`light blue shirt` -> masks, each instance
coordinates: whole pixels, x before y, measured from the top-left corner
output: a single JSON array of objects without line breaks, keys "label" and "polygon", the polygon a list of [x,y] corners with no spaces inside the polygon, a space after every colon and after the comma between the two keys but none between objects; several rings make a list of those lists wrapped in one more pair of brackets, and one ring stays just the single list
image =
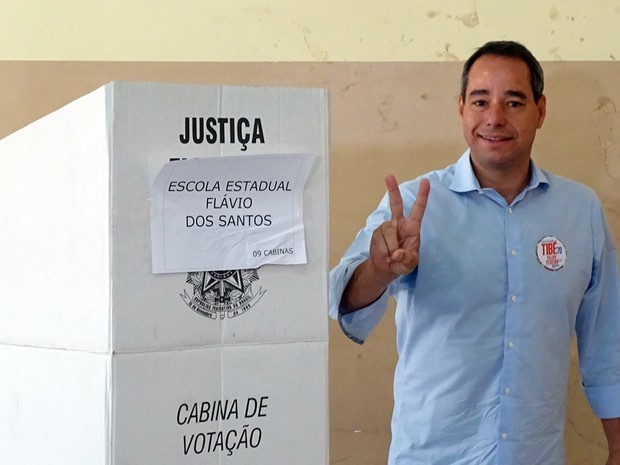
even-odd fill
[{"label": "light blue shirt", "polygon": [[[620,417],[620,304],[617,255],[596,194],[585,186],[541,170],[532,163],[532,174],[529,184],[510,206],[495,190],[480,187],[466,152],[454,166],[424,175],[431,181],[431,192],[422,224],[420,258],[416,271],[393,282],[381,298],[371,306],[344,316],[337,313],[341,295],[355,268],[367,257],[372,231],[391,216],[386,195],[339,263],[330,273],[330,315],[338,319],[345,334],[360,344],[366,339],[385,312],[389,294],[396,297],[397,348],[399,356],[394,379],[394,406],[389,465],[564,465],[564,431],[571,338],[576,330],[584,391],[596,415],[603,419]],[[420,179],[401,184],[406,215],[414,202]]]}]

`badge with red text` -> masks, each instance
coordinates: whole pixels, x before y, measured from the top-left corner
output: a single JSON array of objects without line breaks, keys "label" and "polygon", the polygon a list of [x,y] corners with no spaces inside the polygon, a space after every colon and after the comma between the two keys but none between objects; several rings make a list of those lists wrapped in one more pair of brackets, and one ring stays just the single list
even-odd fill
[{"label": "badge with red text", "polygon": [[537,245],[536,250],[537,259],[542,266],[548,270],[552,271],[556,271],[562,268],[566,262],[567,254],[566,246],[557,238],[553,236],[546,236],[540,240]]}]

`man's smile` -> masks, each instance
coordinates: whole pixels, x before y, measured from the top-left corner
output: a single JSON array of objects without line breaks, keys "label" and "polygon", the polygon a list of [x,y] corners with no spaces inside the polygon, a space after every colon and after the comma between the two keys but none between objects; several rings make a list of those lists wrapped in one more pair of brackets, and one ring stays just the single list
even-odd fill
[{"label": "man's smile", "polygon": [[512,136],[496,135],[490,135],[478,134],[478,136],[482,139],[486,141],[493,142],[502,142],[512,140],[513,138]]}]

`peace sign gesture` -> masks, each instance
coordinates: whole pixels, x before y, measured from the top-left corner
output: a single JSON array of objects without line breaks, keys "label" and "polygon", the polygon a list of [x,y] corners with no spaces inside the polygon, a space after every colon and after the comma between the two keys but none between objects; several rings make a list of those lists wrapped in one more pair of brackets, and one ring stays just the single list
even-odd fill
[{"label": "peace sign gesture", "polygon": [[418,266],[421,224],[430,191],[430,183],[428,179],[421,179],[417,196],[411,211],[407,217],[403,215],[403,203],[398,184],[394,176],[388,175],[385,180],[387,186],[391,213],[391,219],[381,224],[373,233],[370,242],[370,257],[357,267],[343,293],[340,305],[340,310],[343,315],[367,306],[379,298],[391,282],[399,276],[412,272]]},{"label": "peace sign gesture", "polygon": [[375,230],[371,239],[370,252],[370,257],[375,269],[380,272],[391,273],[394,277],[410,273],[417,267],[419,260],[420,234],[421,224],[425,211],[430,190],[430,183],[427,178],[421,180],[415,202],[408,216],[404,216],[402,198],[397,181],[393,175],[388,175],[385,180],[387,186],[391,213],[391,219],[383,223]]}]

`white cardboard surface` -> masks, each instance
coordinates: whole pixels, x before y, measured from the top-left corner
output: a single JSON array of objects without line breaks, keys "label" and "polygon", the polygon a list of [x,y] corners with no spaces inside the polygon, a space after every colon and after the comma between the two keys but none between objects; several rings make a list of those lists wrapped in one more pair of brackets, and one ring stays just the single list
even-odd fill
[{"label": "white cardboard surface", "polygon": [[[293,463],[305,465],[327,463],[327,193],[327,94],[319,89],[241,88],[112,82],[0,141],[0,342],[0,459],[8,464],[119,465],[144,462],[152,465]],[[315,159],[304,193],[307,265],[265,266],[255,270],[234,270],[244,285],[244,300],[222,281],[207,292],[204,285],[222,277],[201,272],[154,275],[151,271],[149,190],[157,173],[171,158],[228,157],[261,153],[290,154],[311,153]],[[180,405],[216,399],[266,398],[265,417],[228,419],[217,424],[217,428],[261,428],[261,444],[254,447],[239,446],[230,456],[227,447],[215,452],[184,454],[183,435],[200,434],[205,423],[191,426],[174,423]],[[238,133],[233,144],[229,132],[216,143],[182,143],[185,117],[261,119],[265,140],[243,144]]]},{"label": "white cardboard surface", "polygon": [[[327,299],[327,92],[316,89],[256,88],[113,82],[0,141],[0,254],[3,258],[0,270],[0,342],[91,351],[133,351],[197,347],[224,343],[308,340],[326,339],[327,326],[322,309]],[[287,266],[286,272],[266,265],[258,270],[259,280],[254,285],[268,292],[248,314],[260,312],[269,323],[252,332],[241,328],[236,319],[210,320],[190,310],[181,297],[187,289],[188,273],[153,275],[151,271],[149,189],[162,166],[172,158],[251,155],[263,153],[310,153],[316,157],[304,194],[304,221],[308,264]],[[248,144],[245,151],[241,143],[183,144],[179,141],[187,116],[261,119],[265,143]],[[296,314],[285,309],[290,302],[296,302]]]},{"label": "white cardboard surface", "polygon": [[194,465],[294,463],[298,465],[327,464],[327,383],[326,374],[327,346],[321,343],[294,343],[290,344],[245,346],[168,352],[163,354],[130,354],[118,356],[114,363],[114,459],[117,464],[136,463]]},{"label": "white cardboard surface", "polygon": [[109,142],[106,130],[106,90],[102,88],[41,119],[0,141],[0,305],[0,342],[61,348],[72,347],[101,351],[109,349],[110,311],[110,219],[108,187],[110,175]]},{"label": "white cardboard surface", "polygon": [[110,358],[104,355],[80,352],[0,345],[0,463],[8,465],[66,464],[111,465],[108,459],[109,419],[109,384]]}]

